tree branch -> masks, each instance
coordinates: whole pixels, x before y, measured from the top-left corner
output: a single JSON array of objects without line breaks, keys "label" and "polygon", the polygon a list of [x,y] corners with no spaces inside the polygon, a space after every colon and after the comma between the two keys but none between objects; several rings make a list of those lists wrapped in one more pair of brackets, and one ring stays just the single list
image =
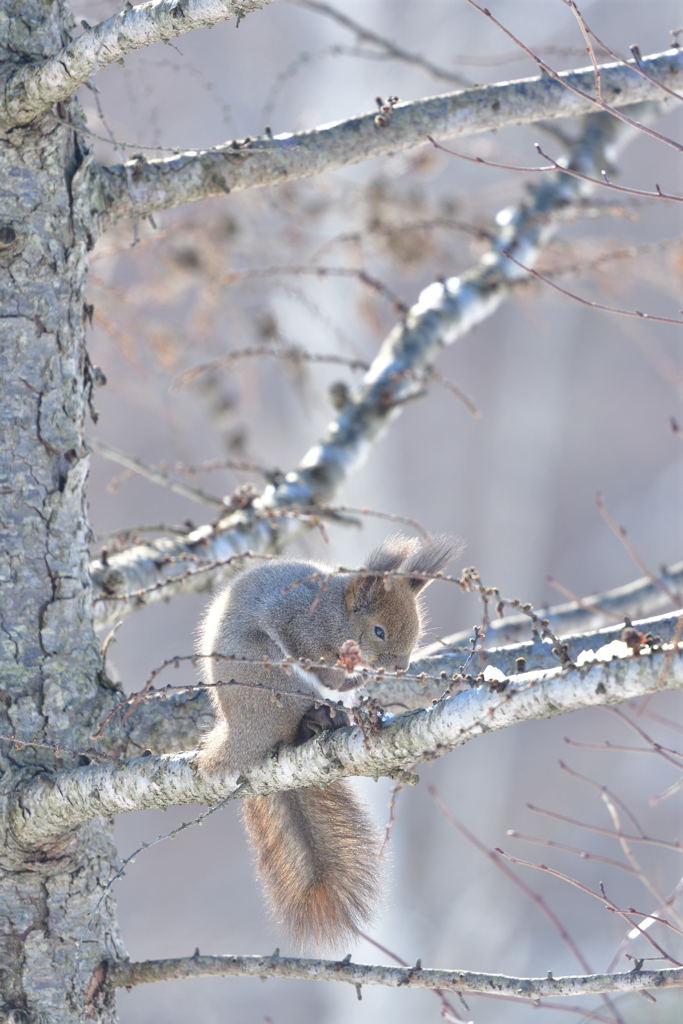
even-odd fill
[{"label": "tree branch", "polygon": [[214,506],[225,509],[225,502],[220,498],[200,488],[189,486],[182,481],[176,479],[168,472],[147,465],[141,461],[95,438],[91,438],[89,442],[91,448],[103,457],[120,465],[134,473],[138,474],[159,485],[192,501],[205,505]]},{"label": "tree branch", "polygon": [[[643,577],[616,588],[557,605],[535,609],[535,614],[540,618],[547,618],[551,629],[556,633],[560,633],[600,626],[609,618],[621,621],[627,615],[633,619],[658,611],[669,602],[663,588],[680,589],[683,585],[683,561],[667,567],[662,567],[658,575],[659,585],[649,577]],[[498,644],[527,636],[529,628],[529,617],[523,613],[494,619],[486,628],[486,643]],[[468,644],[469,632],[462,631],[445,638],[444,643],[453,646]]]},{"label": "tree branch", "polygon": [[[535,636],[533,641],[478,651],[473,657],[471,648],[462,647],[459,651],[445,650],[441,644],[419,651],[406,674],[376,681],[365,688],[365,693],[384,708],[401,710],[416,708],[442,698],[451,687],[453,692],[472,685],[474,677],[493,667],[507,679],[527,671],[557,668],[558,656],[553,650],[554,645]],[[144,750],[160,753],[191,747],[211,723],[213,716],[206,687],[197,685],[172,689],[149,690],[126,699],[106,725],[107,747],[125,756],[134,756]],[[624,628],[623,624],[591,633],[560,638],[567,655],[575,664],[586,660],[585,655],[619,639]],[[633,626],[638,632],[654,636],[653,647],[675,640],[682,621],[681,613],[634,621]],[[469,680],[461,675],[464,670],[470,673]]]},{"label": "tree branch", "polygon": [[265,762],[236,775],[210,779],[201,774],[196,763],[196,751],[167,755],[142,757],[123,762],[94,764],[32,779],[20,788],[9,810],[8,821],[13,840],[23,848],[48,842],[89,819],[128,811],[196,802],[211,804],[228,798],[326,784],[347,776],[378,776],[399,772],[417,762],[445,754],[477,736],[515,724],[593,706],[611,704],[660,690],[683,688],[683,644],[637,657],[630,653],[607,662],[594,662],[581,667],[562,668],[520,676],[500,690],[483,685],[447,698],[434,705],[384,721],[379,727],[346,728],[324,733],[302,746],[284,748]]},{"label": "tree branch", "polygon": [[129,53],[157,42],[164,42],[193,30],[211,26],[226,19],[243,16],[268,4],[272,0],[155,0],[138,6],[127,5],[123,11],[85,30],[77,39],[49,58],[32,64],[22,64],[11,70],[0,91],[0,127],[6,128],[27,123],[47,111],[52,104],[67,99],[96,72],[115,62],[120,62]]},{"label": "tree branch", "polygon": [[666,968],[654,971],[633,970],[625,973],[561,977],[521,978],[464,971],[422,968],[419,962],[413,967],[396,967],[327,960],[272,956],[197,956],[139,962],[108,962],[106,982],[116,987],[131,987],[139,984],[200,976],[283,978],[294,980],[314,980],[343,981],[357,986],[368,985],[421,988],[507,996],[513,998],[533,1000],[543,998],[639,991],[683,986],[683,968]]},{"label": "tree branch", "polygon": [[[404,318],[389,333],[355,396],[346,404],[321,438],[280,484],[268,486],[252,506],[229,515],[215,524],[203,526],[180,538],[160,538],[122,551],[91,563],[97,625],[108,626],[149,603],[213,586],[228,578],[244,562],[230,562],[230,558],[243,558],[245,552],[274,550],[284,539],[298,508],[315,516],[317,503],[329,501],[410,399],[419,395],[441,348],[458,340],[499,307],[514,285],[529,276],[503,254],[510,250],[531,266],[564,213],[593,189],[589,182],[557,172],[534,185],[530,199],[503,213],[496,238],[479,263],[462,275],[428,285]],[[622,123],[603,113],[586,118],[581,135],[571,148],[569,164],[594,178],[633,132]],[[652,117],[662,108],[657,104],[646,104],[639,115]]]},{"label": "tree branch", "polygon": [[202,686],[191,686],[174,690],[158,690],[146,693],[141,701],[133,706],[128,702],[122,703],[117,713],[106,725],[107,749],[116,751],[121,756],[135,756],[147,750],[157,754],[191,747],[197,743],[198,736],[207,731],[213,722],[214,714],[209,702],[207,689]]},{"label": "tree branch", "polygon": [[[626,642],[622,637],[625,629],[623,620],[619,625],[602,628],[589,633],[560,637],[560,651],[556,648],[554,640],[535,632],[533,640],[489,649],[477,650],[473,656],[471,645],[451,648],[451,637],[418,653],[417,661],[411,662],[407,675],[385,680],[372,688],[372,695],[384,706],[416,707],[441,697],[451,677],[457,682],[466,664],[470,680],[491,669],[504,678],[510,678],[526,672],[551,670],[563,661],[581,665],[601,649],[616,642],[626,647]],[[676,612],[635,621],[632,625],[638,634],[651,636],[654,647],[680,639],[683,622],[683,609]],[[529,618],[525,616],[527,629],[533,628]]]},{"label": "tree branch", "polygon": [[[92,165],[86,187],[97,192],[94,212],[102,229],[123,217],[144,217],[155,211],[208,197],[303,178],[374,157],[395,153],[424,142],[428,136],[450,137],[478,134],[512,124],[527,124],[542,120],[587,114],[597,106],[590,94],[595,82],[592,68],[561,72],[555,80],[545,75],[459,91],[395,106],[386,124],[377,126],[376,111],[309,131],[230,142],[208,150],[148,161],[139,157],[124,164],[110,166]],[[640,65],[653,79],[645,78],[633,68],[634,62],[601,65],[602,99],[620,107],[648,100],[661,100],[660,83],[676,89],[683,80],[683,51],[673,49],[641,59]]]},{"label": "tree branch", "polygon": [[372,44],[392,60],[401,61],[421,69],[432,76],[462,86],[469,84],[463,77],[449,68],[440,67],[424,57],[406,50],[353,19],[346,13],[328,4],[311,0],[293,0],[294,3],[328,17],[354,34],[359,42]]}]

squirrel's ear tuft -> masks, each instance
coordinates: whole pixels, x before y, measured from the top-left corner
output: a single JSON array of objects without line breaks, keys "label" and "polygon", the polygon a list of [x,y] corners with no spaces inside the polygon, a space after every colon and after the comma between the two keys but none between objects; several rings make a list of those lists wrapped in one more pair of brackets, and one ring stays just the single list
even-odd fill
[{"label": "squirrel's ear tuft", "polygon": [[[366,568],[372,572],[381,573],[399,572],[409,577],[409,585],[416,593],[422,590],[433,580],[420,578],[424,576],[433,576],[443,568],[449,560],[459,554],[465,545],[461,541],[444,535],[435,536],[425,541],[400,534],[395,534],[390,536],[369,555]],[[363,604],[369,604],[375,588],[378,584],[382,585],[382,577],[365,576],[357,578],[347,587],[347,606],[356,610]],[[391,585],[390,580],[384,580],[383,584],[388,590]]]},{"label": "squirrel's ear tuft", "polygon": [[378,599],[380,594],[391,588],[391,580],[386,578],[382,574],[401,570],[406,560],[418,554],[421,546],[419,540],[399,534],[394,534],[385,539],[369,556],[364,567],[365,574],[353,577],[345,588],[345,598],[347,610],[357,612],[370,608]]},{"label": "squirrel's ear tuft", "polygon": [[379,572],[389,572],[401,569],[406,560],[418,554],[421,548],[420,540],[400,534],[393,534],[385,539],[382,544],[371,553],[367,561],[367,569]]},{"label": "squirrel's ear tuft", "polygon": [[442,535],[433,537],[426,541],[415,551],[408,556],[400,567],[401,571],[409,574],[416,573],[415,577],[410,577],[410,587],[418,593],[431,583],[432,579],[423,579],[422,576],[432,576],[439,572],[448,562],[462,551],[464,545],[461,540]]}]

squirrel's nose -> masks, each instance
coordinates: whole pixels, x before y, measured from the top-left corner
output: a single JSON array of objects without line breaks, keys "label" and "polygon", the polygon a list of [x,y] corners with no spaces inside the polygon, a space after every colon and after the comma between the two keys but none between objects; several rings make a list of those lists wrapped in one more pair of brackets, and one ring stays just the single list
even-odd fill
[{"label": "squirrel's nose", "polygon": [[407,669],[409,664],[409,659],[407,658],[395,660],[394,671],[403,671]]}]

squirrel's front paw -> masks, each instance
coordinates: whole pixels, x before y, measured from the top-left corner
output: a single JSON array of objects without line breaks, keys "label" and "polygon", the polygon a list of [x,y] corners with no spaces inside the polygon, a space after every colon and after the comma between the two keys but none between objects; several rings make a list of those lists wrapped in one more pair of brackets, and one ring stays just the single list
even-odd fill
[{"label": "squirrel's front paw", "polygon": [[299,745],[316,736],[321,732],[328,729],[336,729],[350,725],[350,718],[343,706],[332,706],[325,704],[319,704],[312,707],[304,714],[299,724],[294,743]]}]

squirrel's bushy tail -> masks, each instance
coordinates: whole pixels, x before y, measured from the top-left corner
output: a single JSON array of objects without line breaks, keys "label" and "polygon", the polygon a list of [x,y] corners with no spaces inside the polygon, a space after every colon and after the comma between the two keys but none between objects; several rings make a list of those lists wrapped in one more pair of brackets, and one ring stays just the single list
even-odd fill
[{"label": "squirrel's bushy tail", "polygon": [[243,812],[246,829],[257,859],[258,870],[275,914],[282,920],[302,946],[308,940],[335,947],[358,930],[358,926],[368,918],[378,895],[379,844],[374,826],[349,786],[342,781],[321,789],[311,788],[243,799]]}]

